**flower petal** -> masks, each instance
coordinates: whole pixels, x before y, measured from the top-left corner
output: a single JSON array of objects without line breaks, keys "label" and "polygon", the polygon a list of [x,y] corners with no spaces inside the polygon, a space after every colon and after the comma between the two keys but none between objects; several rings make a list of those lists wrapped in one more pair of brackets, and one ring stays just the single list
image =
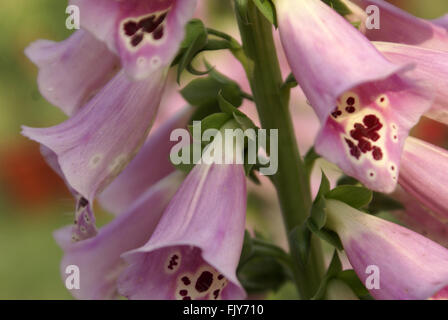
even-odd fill
[{"label": "flower petal", "polygon": [[448,93],[446,89],[448,86],[448,51],[434,50],[413,46],[384,42],[374,42],[375,46],[393,63],[416,63],[416,68],[406,73],[410,78],[423,79],[433,87],[436,95],[435,99],[429,111],[424,115],[437,121],[448,124]]},{"label": "flower petal", "polygon": [[244,234],[246,203],[246,187],[244,171],[242,165],[228,164],[224,165],[212,164],[198,164],[190,173],[172,200],[149,242],[142,247],[125,254],[124,258],[130,265],[119,279],[120,294],[132,299],[241,299],[245,297],[245,293],[238,281],[235,274],[241,252]]},{"label": "flower petal", "polygon": [[448,14],[445,14],[445,15],[433,20],[432,19],[432,24],[433,23],[444,28],[448,30]]},{"label": "flower petal", "polygon": [[175,170],[170,160],[170,154],[172,147],[179,142],[174,141],[170,141],[170,136],[173,130],[185,127],[192,113],[192,108],[187,107],[178,112],[164,123],[157,130],[150,134],[149,138],[135,158],[129,164],[126,168],[104,191],[99,198],[101,205],[107,210],[115,214],[121,213],[128,207],[146,190],[158,181]]},{"label": "flower petal", "polygon": [[424,206],[411,195],[406,192],[401,188],[397,188],[393,195],[393,197],[403,204],[406,210],[397,210],[392,214],[407,225],[411,229],[448,248],[448,225],[440,218]]},{"label": "flower petal", "polygon": [[61,265],[61,273],[64,280],[67,276],[65,272],[67,265],[77,265],[80,271],[80,289],[69,290],[75,298],[82,299],[104,299],[115,298],[117,294],[116,280],[126,263],[120,258],[121,253],[137,248],[145,243],[151,235],[157,224],[165,208],[181,182],[183,175],[177,172],[160,181],[147,191],[131,206],[126,211],[100,230],[96,237],[77,243],[69,243],[70,228],[64,228],[55,232],[55,237],[65,253]]},{"label": "flower petal", "polygon": [[401,166],[401,172],[399,178],[399,182],[403,189],[422,203],[426,207],[440,217],[444,219],[444,222],[448,222],[448,151],[418,139],[410,137],[406,141],[403,154]]},{"label": "flower petal", "polygon": [[119,65],[119,58],[113,53],[100,41],[94,38],[89,32],[83,30],[79,30],[67,39],[59,43],[46,40],[38,40],[26,48],[25,52],[29,59],[39,67],[38,84],[40,92],[48,101],[56,106],[60,107],[62,111],[68,115],[72,115],[81,107],[102,87],[103,87],[118,69]]},{"label": "flower petal", "polygon": [[357,210],[341,202],[333,200],[327,200],[328,226],[339,234],[346,253],[351,264],[363,283],[367,283],[368,276],[373,275],[372,270],[376,269],[379,282],[377,287],[373,286],[369,290],[374,299],[397,299],[402,300],[425,299],[429,298],[448,286],[448,249],[414,232],[395,224]]},{"label": "flower petal", "polygon": [[297,1],[279,0],[277,6],[279,17],[279,28],[282,44],[295,77],[321,121],[324,122],[333,110],[338,98],[347,91],[362,84],[387,78],[410,68],[408,66],[392,64],[360,33],[331,8],[319,0],[309,0]]},{"label": "flower petal", "polygon": [[330,161],[336,163],[345,173],[358,179],[369,188],[382,192],[392,192],[396,186],[403,146],[411,128],[417,123],[421,115],[429,108],[431,99],[429,95],[417,85],[402,77],[395,76],[384,80],[362,85],[346,93],[338,100],[337,107],[320,131],[315,144],[316,151]]},{"label": "flower petal", "polygon": [[166,73],[161,70],[150,78],[143,81],[129,81],[122,71],[118,74],[73,117],[61,124],[50,128],[35,128],[23,127],[22,134],[48,147],[57,154],[60,166],[67,180],[75,190],[90,201],[119,174],[124,167],[135,155],[144,141],[152,123],[159,103],[165,80]]},{"label": "flower petal", "polygon": [[82,27],[90,31],[99,39],[105,42],[111,50],[118,53],[121,58],[122,64],[128,74],[135,79],[143,79],[159,68],[168,66],[174,58],[184,37],[184,28],[189,19],[193,16],[197,0],[168,0],[164,1],[136,0],[119,1],[103,0],[71,0],[70,3],[79,7],[82,13],[81,22]]},{"label": "flower petal", "polygon": [[392,192],[396,185],[396,177],[404,139],[410,129],[430,106],[432,95],[424,85],[412,82],[402,74],[412,67],[408,64],[397,65],[390,62],[359,32],[332,9],[319,0],[310,0],[294,1],[278,0],[279,28],[283,45],[294,75],[319,118],[322,126],[315,145],[316,151],[327,159],[337,164],[346,174],[356,177],[368,187],[378,191]]},{"label": "flower petal", "polygon": [[426,20],[418,18],[403,10],[383,0],[350,0],[364,9],[371,5],[375,5],[379,8],[380,20],[380,25],[379,29],[371,28],[365,28],[365,34],[370,40],[379,41],[395,42],[420,46],[433,49],[448,50],[448,32],[445,28],[441,27],[436,24]]},{"label": "flower petal", "polygon": [[57,154],[50,149],[43,145],[41,145],[41,153],[47,163],[64,181],[76,201],[74,219],[74,223],[72,226],[70,231],[71,235],[71,241],[79,241],[94,237],[97,233],[96,220],[91,203],[72,188],[65,178],[65,177],[59,164]]}]

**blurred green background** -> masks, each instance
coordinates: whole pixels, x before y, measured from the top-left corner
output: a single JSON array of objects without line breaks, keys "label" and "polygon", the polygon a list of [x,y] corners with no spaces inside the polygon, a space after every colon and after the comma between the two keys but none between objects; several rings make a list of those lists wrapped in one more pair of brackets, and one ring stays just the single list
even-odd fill
[{"label": "blurred green background", "polygon": [[[73,201],[60,180],[46,165],[40,156],[38,145],[27,140],[20,135],[20,126],[24,124],[29,126],[42,127],[56,124],[64,120],[65,116],[56,108],[47,103],[40,95],[36,83],[37,69],[23,54],[25,47],[34,40],[41,38],[59,41],[67,37],[71,32],[65,28],[66,13],[65,15],[66,2],[58,0],[2,0],[0,4],[0,178],[0,299],[69,299],[70,296],[65,289],[59,275],[59,263],[62,253],[51,236],[54,230],[72,222]],[[392,2],[419,16],[427,18],[434,18],[448,12],[448,2],[444,0],[405,0]],[[219,1],[221,7],[224,0],[199,0],[208,1],[215,4]],[[100,221],[108,218],[100,216]]]}]

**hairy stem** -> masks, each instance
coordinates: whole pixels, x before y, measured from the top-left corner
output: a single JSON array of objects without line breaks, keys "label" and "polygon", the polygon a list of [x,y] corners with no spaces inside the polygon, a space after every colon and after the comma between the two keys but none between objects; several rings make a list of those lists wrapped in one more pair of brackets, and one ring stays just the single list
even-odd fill
[{"label": "hairy stem", "polygon": [[[310,212],[311,202],[310,188],[305,167],[299,152],[289,111],[289,89],[285,90],[274,43],[272,32],[272,26],[266,18],[260,13],[251,0],[235,0],[235,9],[242,39],[244,52],[249,61],[242,60],[251,85],[254,99],[263,129],[278,129],[278,170],[272,179],[276,188],[282,211],[285,228],[288,235],[297,227],[304,223]],[[307,265],[302,267],[297,263],[293,265],[294,279],[301,299],[310,299],[318,289],[323,271],[322,254],[319,239],[312,239],[309,259]],[[290,249],[295,248],[290,241]],[[239,58],[241,53],[234,55]]]}]

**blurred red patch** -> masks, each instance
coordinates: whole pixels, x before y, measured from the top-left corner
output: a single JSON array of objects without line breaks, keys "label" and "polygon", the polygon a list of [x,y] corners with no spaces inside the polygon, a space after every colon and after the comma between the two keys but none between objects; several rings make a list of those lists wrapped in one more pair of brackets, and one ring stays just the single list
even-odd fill
[{"label": "blurred red patch", "polygon": [[422,117],[420,121],[417,126],[413,130],[412,135],[423,140],[442,147],[447,147],[448,137],[448,126],[436,121],[432,120],[428,118]]},{"label": "blurred red patch", "polygon": [[21,141],[21,143],[7,146],[3,145],[0,150],[0,182],[8,197],[18,205],[28,207],[26,206],[46,205],[50,204],[62,196],[67,197],[69,193],[62,179],[48,166],[40,153],[39,145],[31,142]]}]

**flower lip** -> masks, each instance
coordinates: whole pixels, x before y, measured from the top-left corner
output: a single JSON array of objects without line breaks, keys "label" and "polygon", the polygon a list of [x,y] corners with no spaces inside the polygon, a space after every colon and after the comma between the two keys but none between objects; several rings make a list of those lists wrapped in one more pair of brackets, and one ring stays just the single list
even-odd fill
[{"label": "flower lip", "polygon": [[357,210],[342,202],[330,199],[326,201],[327,222],[326,226],[332,230],[338,233],[351,264],[361,280],[365,283],[370,275],[366,271],[369,266],[376,266],[379,271],[378,286],[368,289],[375,299],[428,299],[448,286],[448,249],[417,233],[393,223]]},{"label": "flower lip", "polygon": [[[246,179],[243,166],[235,164],[208,164],[202,163],[196,165],[186,178],[166,209],[154,233],[146,244],[141,247],[123,255],[129,266],[124,272],[120,279],[120,292],[126,296],[138,299],[144,298],[171,299],[175,298],[177,290],[189,290],[177,281],[180,273],[190,274],[189,278],[200,277],[199,269],[203,267],[213,274],[218,272],[227,278],[232,285],[223,294],[223,298],[244,298],[244,291],[238,281],[235,273],[237,268],[243,244],[245,223],[246,205]],[[193,291],[191,298],[197,297],[202,298],[204,294]],[[212,211],[214,219],[209,219]],[[196,249],[188,252],[188,248]]]},{"label": "flower lip", "polygon": [[[246,293],[236,277],[235,272],[229,272],[224,269],[220,270],[220,268],[213,264],[213,258],[206,255],[203,249],[188,242],[178,241],[167,243],[159,243],[130,251],[123,254],[122,257],[130,265],[129,274],[123,273],[119,280],[119,290],[121,294],[130,298],[139,298],[141,294],[129,290],[129,283],[126,283],[134,265],[138,268],[139,261],[145,261],[152,260],[154,264],[160,264],[164,266],[166,272],[174,277],[172,286],[176,288],[172,293],[177,300],[211,299],[209,300],[226,299],[234,299],[238,300],[246,298]],[[182,270],[182,264],[186,262],[186,255],[190,255],[189,260],[194,260],[191,265],[187,266],[187,270]],[[157,261],[161,254],[165,259]],[[146,265],[144,270],[151,268]],[[156,257],[152,259],[149,259],[152,255]]]}]

